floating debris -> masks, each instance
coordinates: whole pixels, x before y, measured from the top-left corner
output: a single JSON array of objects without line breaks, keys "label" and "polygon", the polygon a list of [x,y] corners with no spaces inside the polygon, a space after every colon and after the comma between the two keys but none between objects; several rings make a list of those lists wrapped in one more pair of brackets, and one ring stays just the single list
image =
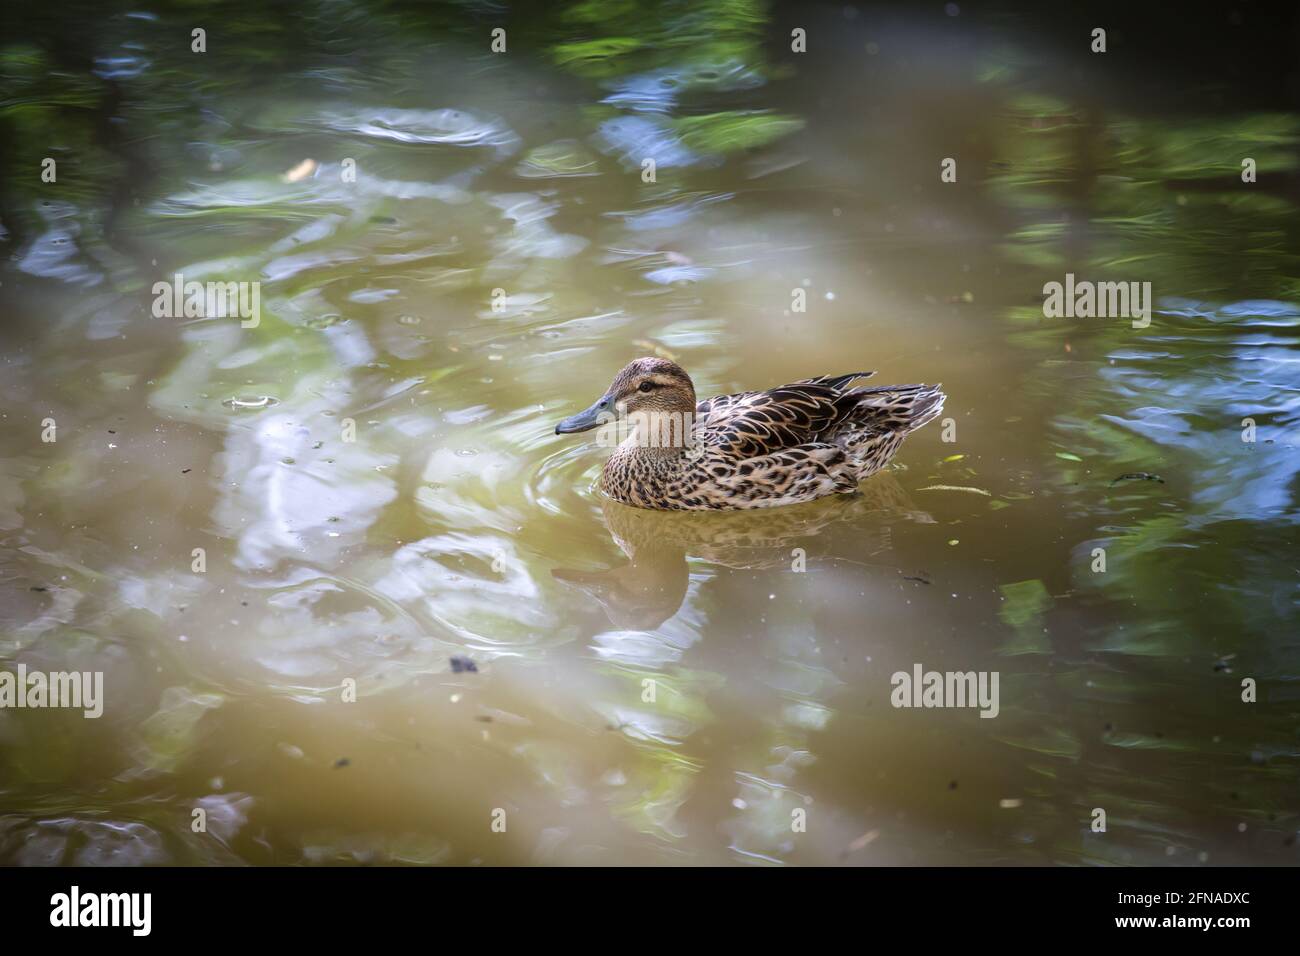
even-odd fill
[{"label": "floating debris", "polygon": [[1109,485],[1113,487],[1117,482],[1128,480],[1133,480],[1156,481],[1160,483],[1165,483],[1164,479],[1160,476],[1155,474],[1143,472],[1124,473],[1114,479]]},{"label": "floating debris", "polygon": [[982,495],[988,497],[992,497],[990,492],[975,487],[946,485],[930,485],[917,490],[922,491],[929,491],[933,490],[942,491],[953,491],[971,493]]},{"label": "floating debris", "polygon": [[478,668],[474,661],[467,657],[454,656],[450,660],[451,668],[453,673],[460,673],[465,672],[478,673]]},{"label": "floating debris", "polygon": [[284,173],[282,177],[283,181],[287,183],[296,183],[310,176],[314,173],[318,166],[317,162],[313,159],[307,158]]},{"label": "floating debris", "polygon": [[849,851],[854,852],[864,848],[878,838],[880,834],[880,829],[873,829],[863,834],[854,840],[849,845]]}]

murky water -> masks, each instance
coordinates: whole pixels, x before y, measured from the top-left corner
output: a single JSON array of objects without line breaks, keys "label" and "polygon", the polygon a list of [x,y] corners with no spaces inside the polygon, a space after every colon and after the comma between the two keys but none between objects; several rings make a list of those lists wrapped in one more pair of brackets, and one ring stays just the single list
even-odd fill
[{"label": "murky water", "polygon": [[[191,15],[124,7],[57,45],[53,25],[33,25],[0,48],[9,139],[4,198],[0,665],[104,673],[105,713],[0,708],[0,863],[1295,863],[1298,807],[1300,259],[1294,196],[1240,179],[1241,155],[1275,176],[1300,164],[1300,116],[1219,106],[1211,116],[1138,116],[1126,83],[1016,34],[963,30],[961,18],[821,11],[807,16],[820,45],[804,56],[787,52],[793,13],[700,3],[608,19],[592,3],[511,32],[506,54],[489,52],[490,17],[467,8],[319,3],[300,14],[211,15],[205,55],[190,52]],[[950,423],[926,426],[858,497],[751,515],[659,515],[603,502],[593,487],[603,453],[588,436],[555,436],[554,422],[590,404],[625,361],[654,351],[682,362],[702,396],[871,367],[881,382],[943,382]],[[1000,674],[1000,713],[892,708],[891,675],[914,668]],[[1044,318],[1042,288],[1066,277],[1152,283],[1150,327],[1119,319]],[[153,286],[185,281],[260,282],[260,318],[156,316]],[[940,182],[942,158],[957,158],[957,182]],[[39,181],[43,157],[57,160],[57,182]]]}]

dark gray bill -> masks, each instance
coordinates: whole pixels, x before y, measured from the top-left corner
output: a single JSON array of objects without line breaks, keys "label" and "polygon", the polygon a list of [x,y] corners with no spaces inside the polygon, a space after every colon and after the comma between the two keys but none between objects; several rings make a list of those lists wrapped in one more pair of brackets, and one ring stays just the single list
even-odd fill
[{"label": "dark gray bill", "polygon": [[589,408],[573,416],[566,418],[556,425],[555,434],[564,434],[582,432],[596,427],[601,423],[602,415],[607,415],[611,406],[611,402],[608,396],[604,396]]}]

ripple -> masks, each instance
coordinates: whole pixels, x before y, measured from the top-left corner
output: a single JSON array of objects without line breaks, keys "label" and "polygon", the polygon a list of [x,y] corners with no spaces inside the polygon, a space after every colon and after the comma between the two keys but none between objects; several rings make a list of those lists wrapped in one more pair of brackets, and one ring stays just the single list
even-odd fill
[{"label": "ripple", "polygon": [[264,395],[255,397],[233,397],[225,400],[221,403],[224,407],[241,411],[258,411],[267,409],[279,404],[279,399]]},{"label": "ripple", "polygon": [[567,444],[543,459],[523,490],[529,503],[553,515],[598,514],[600,506],[599,477],[602,459],[593,454],[594,443]]},{"label": "ripple", "polygon": [[597,157],[575,140],[561,140],[532,149],[515,169],[516,175],[531,179],[588,177],[600,174]]},{"label": "ripple", "polygon": [[98,57],[95,61],[94,73],[104,79],[125,79],[132,78],[142,75],[151,65],[149,61],[141,57],[129,56]]},{"label": "ripple", "polygon": [[519,137],[499,119],[456,109],[422,110],[406,109],[377,109],[347,113],[328,113],[320,116],[321,124],[336,131],[349,132],[371,138],[411,144],[447,145],[465,147],[490,147],[504,156],[517,151],[521,143]]}]

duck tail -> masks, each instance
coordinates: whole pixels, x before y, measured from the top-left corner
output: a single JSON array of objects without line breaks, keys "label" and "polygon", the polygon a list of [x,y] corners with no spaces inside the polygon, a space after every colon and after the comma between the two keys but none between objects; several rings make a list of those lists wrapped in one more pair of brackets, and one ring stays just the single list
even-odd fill
[{"label": "duck tail", "polygon": [[799,381],[794,384],[826,385],[838,391],[844,389],[847,385],[856,380],[871,377],[877,373],[873,371],[862,371],[838,375],[825,375]]},{"label": "duck tail", "polygon": [[844,450],[855,481],[861,481],[879,471],[891,460],[908,434],[940,415],[946,397],[939,386],[912,384],[853,389],[849,394],[858,399],[852,414],[835,441]]},{"label": "duck tail", "polygon": [[859,398],[854,418],[871,429],[906,435],[933,420],[942,412],[946,396],[940,385],[910,384],[855,389],[848,393]]}]

